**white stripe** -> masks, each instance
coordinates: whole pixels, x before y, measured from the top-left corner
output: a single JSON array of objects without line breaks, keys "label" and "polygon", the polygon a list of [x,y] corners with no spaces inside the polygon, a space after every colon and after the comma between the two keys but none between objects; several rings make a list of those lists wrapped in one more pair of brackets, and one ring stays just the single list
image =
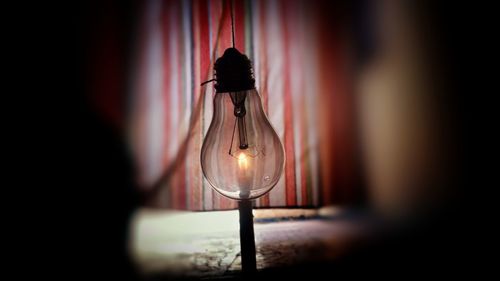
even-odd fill
[{"label": "white stripe", "polygon": [[[192,96],[192,90],[193,90],[191,86],[193,81],[192,72],[192,59],[191,55],[192,47],[192,42],[191,37],[192,33],[191,24],[191,8],[188,1],[182,1],[183,23],[184,40],[185,76],[185,84],[184,89],[185,101],[186,101],[184,109],[185,114],[184,114],[182,123],[183,125],[182,135],[186,136],[188,132],[190,115],[192,114],[191,110]],[[191,177],[185,175],[181,175],[185,178],[186,183],[184,188],[186,189],[187,198],[190,198],[190,194],[194,191],[191,190]],[[184,165],[185,165],[185,170],[189,172],[189,167],[191,167],[191,157],[186,157]],[[186,200],[186,208],[189,209],[191,208],[191,200]]]},{"label": "white stripe", "polygon": [[[280,15],[277,5],[277,1],[266,1],[267,8],[266,21],[274,24],[267,24],[267,44],[266,48],[267,53],[268,73],[268,97],[270,121],[277,133],[283,144],[284,136],[284,110],[283,93],[284,87],[283,83],[284,61],[282,52],[283,48],[281,37],[282,37]],[[279,182],[269,194],[271,206],[286,206],[286,197],[284,173]]]},{"label": "white stripe", "polygon": [[[211,100],[211,87],[207,86],[204,91],[201,97],[199,97],[203,99],[204,111],[204,115],[200,121],[203,122],[203,137],[205,137],[212,117],[211,108],[213,106]],[[210,185],[203,175],[202,177],[203,184],[204,188],[202,192],[203,192],[204,198],[203,202],[203,206],[205,210],[210,210],[214,208],[212,201],[212,189]],[[209,30],[209,50],[210,62],[209,67],[211,67],[212,63],[213,43],[214,45],[212,31],[213,27],[211,15],[211,7],[210,3],[207,7]],[[203,76],[206,72],[203,68]],[[202,77],[203,80],[208,77]]]},{"label": "white stripe", "polygon": [[162,50],[162,37],[159,23],[161,7],[161,2],[157,0],[150,1],[148,16],[148,29],[151,34],[149,41],[147,53],[147,67],[148,71],[147,75],[148,115],[148,145],[147,149],[148,156],[147,178],[148,182],[154,182],[161,172],[162,164],[163,126],[164,114],[162,100],[162,83],[163,73]]},{"label": "white stripe", "polygon": [[[205,112],[204,117],[204,131],[203,133],[204,137],[205,137],[212,119],[213,115],[213,103],[212,94],[211,96],[212,91],[211,87],[206,87],[205,94],[203,97],[204,99],[204,108]],[[214,205],[213,207],[212,196],[212,187],[204,177],[203,178],[205,190],[204,191],[205,197],[204,204],[206,209],[212,209],[216,207]],[[217,196],[219,195],[214,195]]]},{"label": "white stripe", "polygon": [[172,8],[169,12],[169,41],[170,46],[168,63],[170,67],[170,84],[170,88],[167,94],[168,98],[170,98],[169,118],[170,124],[170,130],[168,133],[169,138],[168,145],[168,159],[172,160],[178,150],[179,144],[178,138],[179,130],[179,97],[180,91],[178,66],[179,64],[179,52],[177,44],[178,32],[176,27],[177,17],[177,12]]},{"label": "white stripe", "polygon": [[[203,176],[200,169],[192,169],[192,167],[201,167],[200,162],[201,140],[198,134],[201,133],[201,125],[199,123],[194,129],[197,131],[193,135],[193,143],[192,150],[195,153],[190,153],[190,158],[193,160],[189,162],[193,166],[188,166],[190,170],[189,177],[192,183],[191,184],[193,188],[199,196],[197,199],[192,201],[196,204],[191,206],[191,210],[203,210],[202,189],[202,180]],[[200,14],[195,11],[194,18],[194,23],[195,27],[193,30],[195,39],[194,44],[193,56],[194,62],[194,100],[194,107],[196,105],[201,96],[200,82],[202,78],[200,74],[201,63],[200,44],[199,40],[200,36],[199,22]],[[193,118],[199,118],[199,116],[193,116]],[[200,128],[200,130],[196,130],[196,129]],[[201,122],[201,120],[197,121]]]},{"label": "white stripe", "polygon": [[[253,48],[259,48],[260,40],[259,36],[260,32],[259,15],[258,8],[259,10],[259,4],[258,6],[259,1],[251,1],[251,6],[252,11],[251,18],[250,22],[246,24],[251,24],[251,33],[248,37],[246,43],[247,41],[247,49],[248,51],[252,43],[250,40],[253,40]],[[260,58],[258,50],[254,49],[252,54],[248,54],[253,56],[253,66],[255,82],[256,87],[258,93],[260,89],[260,80],[261,82],[260,75],[261,71],[260,70]],[[255,207],[261,207],[260,200],[255,200]],[[259,93],[259,94],[262,99],[261,93]]]},{"label": "white stripe", "polygon": [[191,37],[192,33],[191,26],[191,17],[189,1],[183,1],[182,10],[183,8],[183,16],[184,48],[184,53],[185,63],[184,61],[185,69],[185,95],[186,99],[185,110],[185,115],[184,120],[188,120],[191,113],[192,91],[192,60],[191,56],[192,46],[192,41]]}]

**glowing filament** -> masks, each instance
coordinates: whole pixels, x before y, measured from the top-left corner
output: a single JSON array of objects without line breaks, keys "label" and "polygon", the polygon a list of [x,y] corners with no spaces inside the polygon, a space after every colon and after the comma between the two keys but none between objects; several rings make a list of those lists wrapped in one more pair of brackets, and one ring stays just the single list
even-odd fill
[{"label": "glowing filament", "polygon": [[240,153],[238,156],[238,166],[240,170],[247,170],[248,168],[248,158],[246,154],[244,153]]}]

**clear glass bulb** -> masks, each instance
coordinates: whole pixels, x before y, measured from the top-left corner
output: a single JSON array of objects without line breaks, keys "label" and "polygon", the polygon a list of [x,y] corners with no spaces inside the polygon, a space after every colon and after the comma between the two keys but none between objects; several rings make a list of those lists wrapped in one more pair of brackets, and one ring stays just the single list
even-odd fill
[{"label": "clear glass bulb", "polygon": [[201,164],[204,175],[213,188],[221,194],[230,198],[239,200],[246,199],[252,199],[262,196],[273,188],[279,180],[283,170],[285,158],[283,147],[278,136],[272,127],[263,110],[260,97],[255,89],[241,91],[216,93],[214,100],[214,113],[212,121],[202,146],[201,155]]}]

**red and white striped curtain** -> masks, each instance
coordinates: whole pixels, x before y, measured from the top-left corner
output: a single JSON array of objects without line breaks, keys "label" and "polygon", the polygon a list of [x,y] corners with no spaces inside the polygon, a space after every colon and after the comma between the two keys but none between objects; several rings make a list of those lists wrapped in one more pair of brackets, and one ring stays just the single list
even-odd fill
[{"label": "red and white striped curtain", "polygon": [[[215,210],[236,208],[236,202],[223,197],[214,191],[203,177],[200,165],[200,152],[202,143],[212,118],[214,90],[212,84],[201,87],[201,83],[212,78],[212,70],[215,59],[221,56],[225,49],[232,46],[231,31],[230,2],[218,0],[208,1],[196,1],[150,0],[145,2],[137,32],[129,107],[129,138],[143,187],[154,186],[161,177],[160,190],[155,196],[154,203],[160,206],[192,210]],[[318,206],[326,202],[321,197],[332,192],[333,186],[321,180],[321,155],[318,142],[318,110],[324,90],[319,88],[321,76],[317,73],[321,67],[321,45],[314,15],[305,1],[263,0],[233,1],[235,25],[235,44],[237,49],[248,55],[253,62],[257,89],[261,96],[265,111],[284,145],[287,159],[284,174],[279,182],[270,193],[256,200],[256,207]]]}]

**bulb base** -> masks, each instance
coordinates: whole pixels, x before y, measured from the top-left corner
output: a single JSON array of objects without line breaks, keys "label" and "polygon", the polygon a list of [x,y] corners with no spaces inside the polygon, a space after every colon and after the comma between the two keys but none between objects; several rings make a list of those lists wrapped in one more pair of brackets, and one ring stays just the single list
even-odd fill
[{"label": "bulb base", "polygon": [[215,82],[216,81],[214,86],[217,93],[230,92],[235,92],[255,89],[255,80],[253,76],[253,70],[251,62],[248,57],[240,52],[235,48],[227,48],[224,53],[223,56],[217,59],[214,65]]}]

